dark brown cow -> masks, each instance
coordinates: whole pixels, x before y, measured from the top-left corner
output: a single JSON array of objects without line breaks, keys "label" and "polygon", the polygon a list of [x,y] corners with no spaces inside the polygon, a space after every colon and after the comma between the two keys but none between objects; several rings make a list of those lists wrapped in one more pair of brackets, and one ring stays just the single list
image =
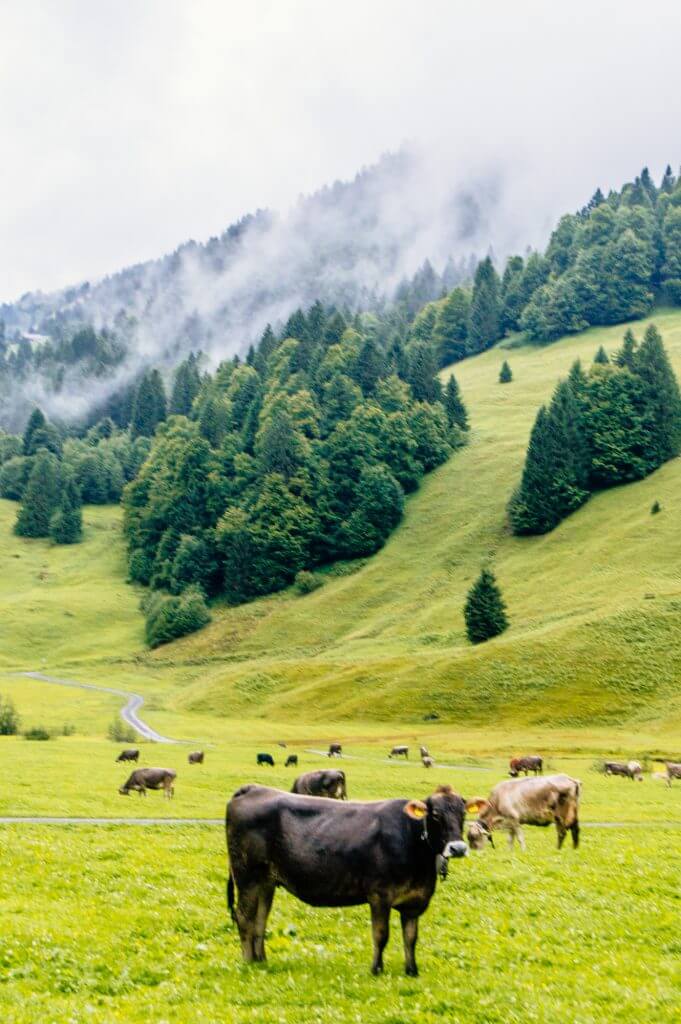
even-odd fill
[{"label": "dark brown cow", "polygon": [[285,763],[285,767],[294,766],[298,766],[298,756],[299,755],[295,754],[288,755]]},{"label": "dark brown cow", "polygon": [[558,836],[558,848],[561,848],[568,828],[572,833],[573,846],[577,848],[579,841],[579,823],[578,818],[581,783],[565,774],[557,774],[551,776],[502,781],[494,787],[488,799],[480,798],[470,804],[476,803],[479,809],[478,820],[469,826],[468,839],[472,849],[481,850],[489,843],[493,846],[492,833],[495,829],[508,830],[510,846],[516,838],[524,851],[525,846],[521,825],[532,825],[545,826],[555,823]]},{"label": "dark brown cow", "polygon": [[196,751],[192,752],[188,755],[188,764],[203,764],[204,760],[204,751]]},{"label": "dark brown cow", "polygon": [[176,773],[173,769],[157,768],[141,768],[133,771],[126,782],[119,789],[120,795],[129,795],[130,791],[136,791],[142,796],[146,796],[146,790],[156,790],[163,789],[165,797],[170,800],[174,794],[174,784],[176,777]]},{"label": "dark brown cow", "polygon": [[543,773],[543,761],[541,757],[536,755],[530,755],[511,759],[509,767],[509,774],[516,779],[522,771],[526,776],[532,771],[535,775]]},{"label": "dark brown cow", "polygon": [[128,761],[137,762],[139,758],[139,749],[134,748],[130,748],[122,751],[117,758],[115,762],[124,762]]},{"label": "dark brown cow", "polygon": [[[448,859],[463,857],[468,850],[462,836],[467,804],[448,787],[441,787],[424,801],[396,799],[364,803],[321,800],[248,784],[237,791],[227,805],[226,828],[230,867],[227,889],[228,907],[238,927],[244,961],[265,961],[265,930],[276,886],[280,886],[311,906],[341,907],[370,904],[374,951],[371,970],[375,975],[383,971],[383,951],[388,941],[390,912],[394,908],[401,912],[406,974],[417,975],[415,952],[419,917],[425,912],[435,889],[437,876],[445,878]],[[235,908],[235,888],[239,894]]]},{"label": "dark brown cow", "polygon": [[330,743],[328,751],[328,755],[329,758],[337,756],[338,757],[342,757],[342,745],[339,743]]},{"label": "dark brown cow", "polygon": [[346,780],[345,772],[338,770],[317,770],[301,774],[293,783],[292,792],[297,794],[318,797],[324,797],[334,799],[347,799]]},{"label": "dark brown cow", "polygon": [[408,759],[408,754],[409,748],[405,745],[399,745],[393,747],[390,752],[388,756],[390,758],[401,756],[405,757],[405,759]]},{"label": "dark brown cow", "polygon": [[628,762],[605,761],[604,766],[604,773],[607,775],[629,777],[632,781],[636,779],[643,782],[643,770],[641,765],[638,761],[632,760]]}]

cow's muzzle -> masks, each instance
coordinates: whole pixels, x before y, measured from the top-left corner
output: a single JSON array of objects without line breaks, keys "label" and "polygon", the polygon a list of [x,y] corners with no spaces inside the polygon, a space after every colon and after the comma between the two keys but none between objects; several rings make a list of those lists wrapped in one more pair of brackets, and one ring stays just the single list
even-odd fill
[{"label": "cow's muzzle", "polygon": [[442,855],[445,859],[454,858],[460,858],[466,856],[468,853],[468,846],[464,841],[460,840],[458,841],[450,841],[445,847]]}]

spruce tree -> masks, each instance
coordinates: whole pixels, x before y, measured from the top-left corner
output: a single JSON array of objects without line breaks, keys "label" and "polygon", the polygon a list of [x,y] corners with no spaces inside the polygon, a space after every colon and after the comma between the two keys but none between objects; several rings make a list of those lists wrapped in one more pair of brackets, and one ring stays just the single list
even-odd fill
[{"label": "spruce tree", "polygon": [[142,436],[153,437],[157,426],[166,418],[166,398],[162,379],[158,370],[153,370],[144,375],[140,381],[134,399],[130,429],[132,439]]},{"label": "spruce tree", "polygon": [[33,445],[33,436],[38,430],[42,430],[47,424],[46,418],[40,409],[36,407],[32,412],[29,418],[23,437],[23,454],[27,456],[35,454],[36,449]]},{"label": "spruce tree", "polygon": [[635,355],[634,370],[642,385],[641,392],[645,407],[644,421],[648,427],[650,438],[650,449],[655,460],[655,468],[667,460],[678,455],[681,449],[681,397],[677,380],[664,347],[661,336],[655,325],[651,324],[646,330],[643,341]]},{"label": "spruce tree", "polygon": [[469,294],[464,288],[455,288],[447,297],[439,308],[433,330],[433,341],[436,347],[439,367],[443,367],[464,358],[466,354],[466,341],[468,329],[468,321],[470,313],[470,299]]},{"label": "spruce tree", "polygon": [[499,278],[490,257],[487,257],[478,264],[475,275],[468,328],[467,353],[473,354],[484,351],[501,338],[500,320],[501,310]]},{"label": "spruce tree", "polygon": [[470,642],[476,644],[486,641],[504,632],[508,626],[506,607],[494,575],[489,569],[483,569],[473,587],[469,590],[464,609],[467,636]]},{"label": "spruce tree", "polygon": [[407,381],[411,385],[413,397],[417,401],[433,402],[439,399],[441,392],[441,386],[437,374],[437,365],[432,345],[426,342],[417,342],[410,347]]},{"label": "spruce tree", "polygon": [[170,403],[170,413],[175,414],[189,416],[192,410],[193,402],[200,390],[200,377],[196,358],[192,352],[189,357],[179,365],[176,371]]},{"label": "spruce tree", "polygon": [[631,329],[629,327],[624,335],[622,346],[616,353],[614,357],[614,364],[621,368],[625,367],[633,372],[634,367],[637,344],[635,337]]},{"label": "spruce tree", "polygon": [[507,361],[504,360],[501,367],[499,374],[499,383],[503,384],[511,382],[513,378],[511,369]]},{"label": "spruce tree", "polygon": [[450,427],[455,426],[464,431],[467,431],[469,425],[467,411],[464,403],[461,397],[460,390],[454,374],[451,374],[446,384],[443,401],[448,422]]},{"label": "spruce tree", "polygon": [[45,537],[49,535],[50,520],[58,505],[60,496],[59,485],[59,464],[54,454],[42,448],[35,457],[23,497],[23,502],[18,514],[14,529],[17,535],[27,537]]},{"label": "spruce tree", "polygon": [[67,470],[63,471],[60,505],[51,518],[49,530],[50,536],[56,544],[71,544],[80,542],[82,538],[82,515],[80,493],[72,472]]},{"label": "spruce tree", "polygon": [[383,354],[373,339],[369,337],[364,342],[358,355],[352,377],[360,387],[365,396],[372,395],[379,380],[384,372],[385,364]]},{"label": "spruce tree", "polygon": [[551,530],[564,518],[586,501],[588,496],[589,452],[583,414],[569,382],[563,380],[557,387],[549,407],[541,406],[532,430],[520,485],[509,503],[509,514],[514,534],[542,534]]},{"label": "spruce tree", "polygon": [[603,365],[609,364],[610,360],[602,344],[597,351],[595,355],[593,360],[594,364]]}]

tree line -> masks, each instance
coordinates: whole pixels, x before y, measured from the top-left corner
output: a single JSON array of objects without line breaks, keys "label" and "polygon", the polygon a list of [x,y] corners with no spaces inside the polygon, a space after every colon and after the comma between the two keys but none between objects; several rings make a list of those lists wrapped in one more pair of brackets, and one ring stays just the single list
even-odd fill
[{"label": "tree line", "polygon": [[681,451],[681,399],[678,384],[657,327],[649,325],[640,344],[629,329],[612,360],[601,346],[588,373],[577,360],[566,379],[559,382],[549,404],[541,406],[532,428],[521,480],[509,503],[509,517],[514,534],[545,534],[588,500],[593,491],[644,478]]}]

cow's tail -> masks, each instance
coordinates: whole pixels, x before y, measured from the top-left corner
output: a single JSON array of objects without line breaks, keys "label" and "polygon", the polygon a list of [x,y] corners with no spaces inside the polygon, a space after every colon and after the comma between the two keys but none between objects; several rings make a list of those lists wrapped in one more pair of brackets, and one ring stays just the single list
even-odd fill
[{"label": "cow's tail", "polygon": [[235,885],[233,875],[230,867],[228,875],[226,895],[227,895],[227,905],[232,922],[236,922],[235,901]]}]

